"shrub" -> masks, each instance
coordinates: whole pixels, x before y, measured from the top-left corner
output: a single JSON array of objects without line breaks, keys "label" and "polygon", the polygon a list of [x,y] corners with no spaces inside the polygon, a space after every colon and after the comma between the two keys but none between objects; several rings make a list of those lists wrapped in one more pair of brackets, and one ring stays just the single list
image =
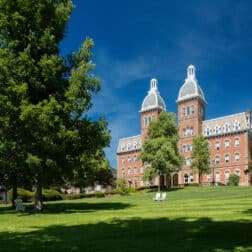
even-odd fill
[{"label": "shrub", "polygon": [[105,197],[105,193],[103,192],[96,192],[95,194],[96,198],[101,198]]},{"label": "shrub", "polygon": [[239,176],[235,174],[231,174],[229,178],[229,180],[227,184],[227,185],[232,186],[238,186],[239,184],[239,179],[240,177]]},{"label": "shrub", "polygon": [[[22,199],[24,203],[25,202],[30,202],[32,201],[34,197],[34,193],[29,191],[22,188],[18,188],[17,190],[18,198]],[[12,189],[8,191],[8,198],[11,202],[12,201]]]},{"label": "shrub", "polygon": [[57,191],[52,189],[44,189],[42,193],[42,199],[45,201],[49,201],[62,200],[63,198],[61,194]]}]

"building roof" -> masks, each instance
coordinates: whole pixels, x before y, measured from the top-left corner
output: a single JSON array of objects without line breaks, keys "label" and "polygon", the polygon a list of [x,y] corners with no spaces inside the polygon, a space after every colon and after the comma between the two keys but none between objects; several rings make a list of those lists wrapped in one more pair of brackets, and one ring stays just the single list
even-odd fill
[{"label": "building roof", "polygon": [[141,108],[141,112],[148,111],[148,110],[157,109],[166,110],[166,106],[165,103],[158,90],[158,82],[157,80],[153,78],[150,82],[150,91],[149,89],[148,94],[144,99]]},{"label": "building roof", "polygon": [[127,137],[129,138],[123,138],[119,140],[119,143],[117,149],[117,153],[121,153],[133,151],[141,150],[141,139],[142,141],[141,135],[136,135],[138,136]]},{"label": "building roof", "polygon": [[236,132],[247,130],[251,128],[250,117],[250,112],[248,111],[249,112],[244,112],[236,114],[221,117],[203,121],[202,128],[202,134],[206,137],[214,136]]},{"label": "building roof", "polygon": [[189,65],[187,69],[187,77],[185,80],[185,82],[180,89],[177,101],[178,102],[190,99],[195,98],[197,97],[202,99],[205,103],[206,102],[205,99],[204,94],[201,88],[198,83],[197,79],[196,78],[196,70],[194,66],[193,65]]}]

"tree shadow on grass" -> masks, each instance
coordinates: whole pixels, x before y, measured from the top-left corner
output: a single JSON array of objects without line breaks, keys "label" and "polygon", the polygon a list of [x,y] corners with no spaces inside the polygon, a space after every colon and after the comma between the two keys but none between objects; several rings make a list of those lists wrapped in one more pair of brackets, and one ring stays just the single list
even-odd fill
[{"label": "tree shadow on grass", "polygon": [[4,232],[0,233],[0,237],[1,251],[70,251],[103,252],[110,251],[123,252],[148,251],[155,252],[180,251],[178,252],[191,251],[209,252],[220,251],[252,251],[252,237],[251,233],[252,227],[252,222],[236,221],[214,221],[208,218],[203,218],[192,220],[181,218],[172,220],[167,218],[149,219],[135,218],[123,220],[115,218],[108,223],[102,222],[94,224],[87,224],[72,226],[64,226],[56,225],[40,228],[36,231],[24,233],[12,233]]},{"label": "tree shadow on grass", "polygon": [[[104,210],[118,210],[128,208],[133,206],[135,206],[127,203],[113,202],[99,202],[101,203],[93,202],[61,202],[57,201],[59,202],[49,202],[44,204],[44,210],[39,214],[56,214],[63,213],[67,214],[76,213],[83,213],[94,212]],[[34,214],[36,214],[36,212],[34,212],[34,208],[33,204],[28,204],[30,205],[25,205],[25,211],[23,212],[19,212],[19,216]],[[10,207],[1,207],[0,210],[0,214],[16,214],[17,212],[13,209]]]}]

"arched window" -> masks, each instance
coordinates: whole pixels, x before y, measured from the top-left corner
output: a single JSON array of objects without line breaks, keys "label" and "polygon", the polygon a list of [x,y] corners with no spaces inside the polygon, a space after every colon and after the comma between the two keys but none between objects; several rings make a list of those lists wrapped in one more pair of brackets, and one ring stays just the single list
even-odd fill
[{"label": "arched window", "polygon": [[216,140],[215,145],[216,150],[219,150],[220,148],[220,143],[221,142],[217,141]]},{"label": "arched window", "polygon": [[134,167],[134,174],[137,174],[137,167]]},{"label": "arched window", "polygon": [[240,157],[239,153],[235,153],[235,160],[237,163],[240,159]]},{"label": "arched window", "polygon": [[225,161],[227,164],[230,160],[230,158],[228,154],[226,154],[225,157]]},{"label": "arched window", "polygon": [[234,146],[237,147],[240,145],[240,139],[239,138],[235,138],[234,141]]},{"label": "arched window", "polygon": [[188,174],[184,174],[184,184],[187,184],[188,182],[188,178],[189,178]]},{"label": "arched window", "polygon": [[215,182],[220,182],[220,172],[216,172],[215,175]]},{"label": "arched window", "polygon": [[215,157],[215,164],[219,164],[220,162],[220,157],[221,156],[217,155]]},{"label": "arched window", "polygon": [[226,170],[228,171],[225,171],[225,179],[226,181],[229,180],[230,175],[230,171]]},{"label": "arched window", "polygon": [[130,166],[128,169],[128,175],[130,175],[131,171]]},{"label": "arched window", "polygon": [[225,140],[225,147],[227,150],[230,146],[230,141],[229,140]]},{"label": "arched window", "polygon": [[236,175],[239,176],[240,176],[240,169],[236,169],[235,172]]}]

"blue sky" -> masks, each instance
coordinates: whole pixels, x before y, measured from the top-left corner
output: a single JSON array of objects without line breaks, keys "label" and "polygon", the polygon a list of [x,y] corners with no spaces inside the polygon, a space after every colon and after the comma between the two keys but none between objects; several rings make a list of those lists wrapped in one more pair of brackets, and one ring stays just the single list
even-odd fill
[{"label": "blue sky", "polygon": [[177,113],[177,106],[176,101],[179,90],[186,76],[186,69],[189,64],[194,64],[197,70],[196,75],[208,103],[206,110],[206,119],[213,118],[252,109],[252,73],[252,1],[232,1],[218,0],[200,1],[134,0],[121,1],[115,0],[94,0],[90,1],[74,0],[75,8],[69,21],[66,35],[61,44],[61,53],[65,55],[70,52],[78,50],[85,37],[90,36],[95,40],[94,57],[93,61],[96,65],[95,74],[101,78],[102,91],[95,95],[93,100],[94,104],[89,114],[93,119],[103,114],[109,123],[112,137],[111,146],[105,151],[112,166],[116,168],[116,149],[119,138],[140,134],[140,116],[139,111],[143,100],[149,88],[149,80],[154,77],[158,79],[160,92],[166,103],[167,111]]}]

